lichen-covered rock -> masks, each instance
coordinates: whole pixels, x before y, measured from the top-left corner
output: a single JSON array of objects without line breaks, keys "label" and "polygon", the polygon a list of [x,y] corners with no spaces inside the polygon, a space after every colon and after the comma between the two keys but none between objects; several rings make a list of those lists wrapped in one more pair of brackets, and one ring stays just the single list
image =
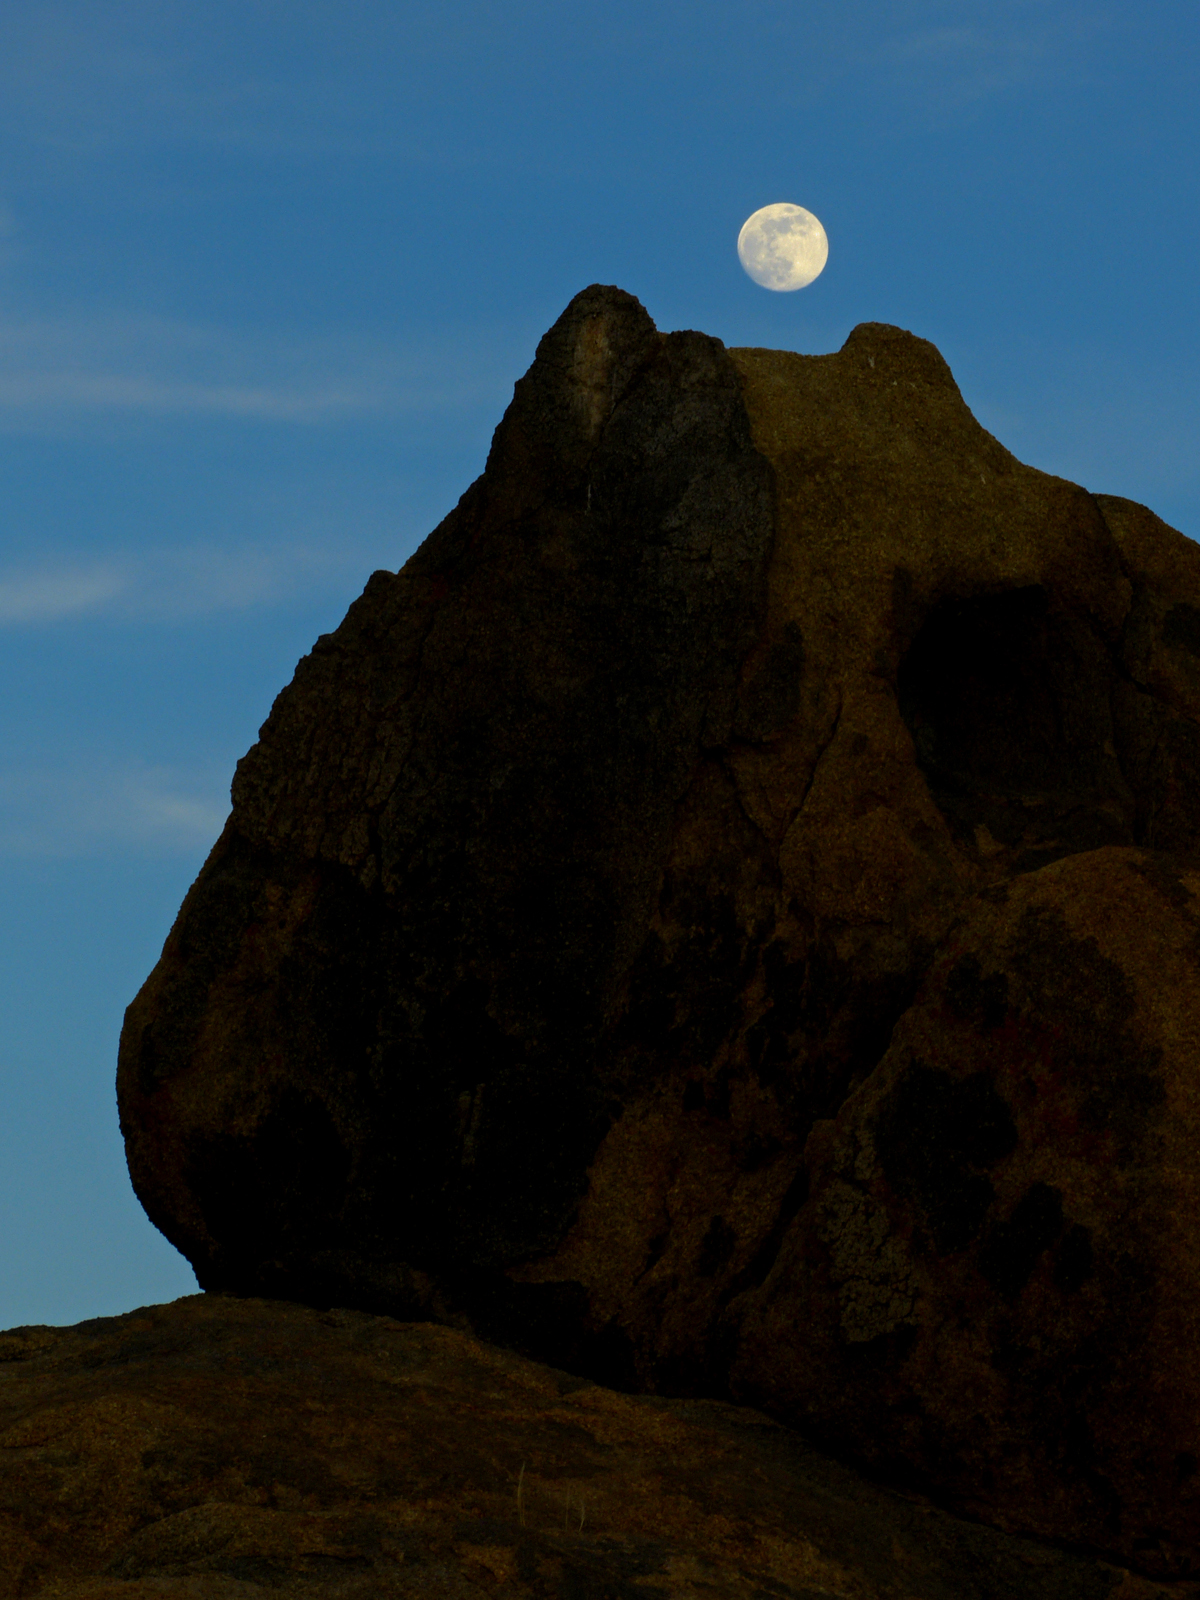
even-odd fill
[{"label": "lichen-covered rock", "polygon": [[[1107,1455],[1130,1436],[1105,1425],[1056,1463],[1030,1433],[1023,1468],[983,1457],[1010,1437],[999,1421],[980,1425],[976,1458],[947,1422],[887,1426],[869,1449],[849,1367],[877,1342],[853,1334],[892,1318],[901,1343],[960,1269],[1009,1305],[968,1249],[919,1249],[821,1143],[892,1071],[892,1032],[994,894],[1137,849],[1170,866],[1200,841],[1200,550],[1144,510],[1023,467],[975,422],[934,347],[893,327],[862,325],[835,356],[728,350],[698,333],[660,335],[632,297],[596,286],[577,297],[542,343],[497,432],[485,474],[398,575],[376,573],[340,628],[302,662],[236,776],[233,812],[125,1026],[118,1085],[131,1177],[150,1216],[193,1262],[202,1286],[446,1319],[609,1383],[679,1393],[721,1393],[730,1380],[764,1407],[820,1426],[829,1444],[908,1466],[984,1514],[1074,1537],[1162,1566],[1194,1559],[1197,1524],[1185,1498],[1162,1501],[1160,1466],[1117,1471]],[[1196,1394],[1147,1323],[1119,1402],[1133,1428],[1157,1393]],[[1130,1246],[1146,1301],[1200,1230],[1195,1208]],[[1026,1219],[986,1166],[966,1173],[996,1187],[979,1238]],[[888,1406],[930,1410],[898,1354]],[[1110,916],[1175,928],[1169,895],[1152,913],[1115,897]],[[1121,1318],[1099,1273],[1069,1304]],[[1093,1228],[1049,1169],[1026,1184],[1061,1191],[1064,1226]],[[1110,1501],[1048,1481],[1057,1470],[1113,1484]],[[1174,1007],[1200,1016],[1200,985],[1182,962]],[[1077,1159],[1105,1186],[1109,1148],[1101,1139]],[[1013,1405],[1044,1379],[1011,1376]],[[1186,1094],[1184,1054],[1175,1054],[1173,1093]]]},{"label": "lichen-covered rock", "polygon": [[[339,1310],[324,1313],[282,1302],[199,1296],[72,1328],[15,1329],[0,1340],[0,1600],[358,1600],[615,1597],[625,1600],[811,1600],[1167,1600],[1161,1587],[1095,1558],[1048,1548],[940,1513],[921,1497],[893,1495],[838,1466],[759,1413],[719,1403],[623,1396],[483,1344],[455,1330]],[[1169,1600],[1200,1600],[1200,1585],[1174,1587]]]}]

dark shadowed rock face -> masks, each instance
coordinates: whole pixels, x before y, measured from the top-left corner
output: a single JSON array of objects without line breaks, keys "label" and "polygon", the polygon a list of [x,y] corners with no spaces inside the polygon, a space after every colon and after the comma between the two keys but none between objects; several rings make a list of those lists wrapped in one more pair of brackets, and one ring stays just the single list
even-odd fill
[{"label": "dark shadowed rock face", "polygon": [[880,1467],[919,1463],[918,1481],[977,1515],[1020,1504],[1023,1525],[1103,1547],[1123,1544],[1162,1573],[1193,1571],[1200,1499],[1196,1470],[1196,1349],[1200,1275],[1196,1246],[1200,1199],[1200,1016],[1196,1003],[1200,871],[1163,854],[1112,848],[1065,857],[982,893],[947,937],[877,1070],[808,1141],[812,1189],[761,1293],[729,1308],[739,1340],[732,1385],[743,1399],[762,1392],[811,1432]]},{"label": "dark shadowed rock face", "polygon": [[121,1079],[125,1121],[151,1215],[190,1255],[204,1284],[405,1302],[411,1266],[471,1295],[481,1278],[555,1246],[587,1186],[587,1166],[621,1102],[612,1039],[628,977],[655,909],[675,818],[705,748],[728,736],[739,669],[759,630],[773,530],[770,467],[753,448],[737,371],[719,342],[694,333],[660,337],[637,301],[614,290],[583,293],[545,338],[496,436],[487,472],[399,576],[377,573],[341,628],[305,660],[236,777],[235,815],[178,922],[160,989],[140,1002]]},{"label": "dark shadowed rock face", "polygon": [[1120,1553],[1165,1574],[1200,1562],[1200,1346],[1200,1214],[1194,1189],[1200,1002],[1187,863],[1200,835],[1200,550],[1145,511],[1023,467],[975,422],[934,347],[892,327],[862,325],[835,356],[728,350],[699,333],[660,335],[632,297],[593,286],[550,329],[497,432],[485,474],[399,574],[376,573],[338,631],[317,642],[237,771],[233,813],[125,1024],[118,1088],[131,1175],[147,1211],[211,1287],[446,1320],[612,1384],[668,1392],[743,1395],[887,1472],[906,1473],[984,1517]]}]

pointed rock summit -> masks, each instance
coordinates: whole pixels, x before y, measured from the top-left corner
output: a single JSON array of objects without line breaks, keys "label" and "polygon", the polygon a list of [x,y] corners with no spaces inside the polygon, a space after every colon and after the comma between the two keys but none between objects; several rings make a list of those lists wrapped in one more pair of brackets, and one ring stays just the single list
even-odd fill
[{"label": "pointed rock summit", "polygon": [[117,1083],[130,1172],[146,1211],[210,1288],[445,1322],[619,1388],[732,1398],[764,1409],[830,1450],[991,1523],[1115,1555],[1163,1578],[1200,1568],[1200,550],[1145,509],[1024,467],[976,423],[935,348],[898,328],[866,323],[832,356],[729,349],[701,333],[660,334],[631,295],[596,285],[577,296],[543,340],[496,433],[485,472],[399,573],[376,572],[340,627],[304,658],[235,776],[232,814],[125,1023]]}]

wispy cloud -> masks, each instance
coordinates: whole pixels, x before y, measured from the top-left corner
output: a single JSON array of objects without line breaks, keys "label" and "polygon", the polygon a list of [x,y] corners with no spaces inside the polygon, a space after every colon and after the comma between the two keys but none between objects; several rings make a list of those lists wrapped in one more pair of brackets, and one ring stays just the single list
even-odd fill
[{"label": "wispy cloud", "polygon": [[[26,148],[71,159],[165,146],[234,150],[256,158],[379,155],[438,166],[461,164],[452,127],[423,113],[450,64],[481,55],[486,62],[502,51],[513,24],[480,0],[459,0],[454,6],[410,3],[400,8],[380,7],[375,0],[290,5],[285,21],[271,18],[272,7],[213,3],[203,16],[178,0],[10,0],[0,13],[0,116]],[[502,161],[503,156],[475,131],[468,136],[473,163]]]},{"label": "wispy cloud", "polygon": [[28,769],[0,774],[0,856],[23,858],[88,856],[105,853],[162,854],[196,854],[213,844],[229,812],[224,781],[211,774],[198,774],[151,766],[108,766],[98,763],[90,766]]},{"label": "wispy cloud", "polygon": [[292,390],[159,380],[151,377],[67,371],[0,374],[0,408],[21,411],[52,409],[137,411],[158,414],[182,413],[223,415],[271,421],[313,422],[326,419],[335,413],[378,408],[382,395],[348,389]]},{"label": "wispy cloud", "polygon": [[1039,0],[995,0],[990,4],[956,2],[942,7],[943,19],[930,26],[927,6],[900,5],[894,10],[891,24],[873,50],[875,62],[891,77],[894,90],[913,99],[929,114],[965,109],[1002,94],[1053,78],[1077,80],[1091,57],[1081,47],[1110,25],[1104,7],[1048,7]]},{"label": "wispy cloud", "polygon": [[197,545],[113,555],[93,564],[65,555],[58,560],[0,571],[0,629],[46,625],[89,616],[127,621],[166,622],[284,602],[308,590],[348,585],[352,592],[378,558],[376,553],[349,540],[332,543],[251,544],[222,547]]},{"label": "wispy cloud", "polygon": [[234,547],[194,546],[150,552],[128,560],[126,586],[110,602],[112,612],[117,618],[169,621],[216,612],[241,610],[285,601],[306,590],[319,587],[324,591],[344,577],[350,577],[355,590],[361,583],[366,565],[362,552],[353,542],[328,545],[293,542],[285,544],[248,544]]},{"label": "wispy cloud", "polygon": [[1039,78],[1050,50],[1050,40],[1037,33],[996,34],[976,26],[950,26],[921,31],[896,40],[890,52],[893,66],[907,76],[920,78],[927,88],[935,85],[945,98],[961,103],[979,100]]},{"label": "wispy cloud", "polygon": [[51,622],[102,606],[118,597],[125,588],[125,580],[114,571],[99,567],[90,569],[72,569],[29,572],[7,576],[0,572],[0,625]]},{"label": "wispy cloud", "polygon": [[518,340],[502,329],[495,340],[457,330],[397,332],[389,338],[334,334],[300,337],[190,324],[154,316],[0,317],[0,430],[19,431],[54,418],[92,414],[207,415],[270,423],[313,425],[365,414],[408,415],[493,403],[512,380],[514,363],[519,363]]}]

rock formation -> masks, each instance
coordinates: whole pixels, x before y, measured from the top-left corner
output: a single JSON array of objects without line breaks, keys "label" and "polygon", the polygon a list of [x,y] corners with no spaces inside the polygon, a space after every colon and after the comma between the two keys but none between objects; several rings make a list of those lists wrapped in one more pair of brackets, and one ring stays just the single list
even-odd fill
[{"label": "rock formation", "polygon": [[812,1600],[1200,1600],[1196,1583],[1163,1587],[1102,1562],[954,1519],[920,1499],[872,1487],[756,1412],[713,1402],[627,1397],[485,1345],[453,1329],[355,1313],[206,1295],[70,1328],[27,1328],[0,1335],[0,1596],[61,1600],[477,1600],[499,1594],[518,1600]]},{"label": "rock formation", "polygon": [[620,1388],[747,1399],[837,1451],[997,1524],[1091,1546],[1166,1576],[1200,1568],[1199,879],[1188,864],[1200,830],[1200,550],[1146,511],[1022,466],[976,423],[934,347],[893,327],[861,325],[834,356],[733,349],[697,333],[661,335],[631,296],[594,286],[547,333],[497,432],[485,472],[399,574],[376,573],[340,628],[303,660],[235,777],[233,811],[125,1025],[118,1088],[132,1179],[151,1218],[191,1260],[203,1287],[446,1321]]}]

